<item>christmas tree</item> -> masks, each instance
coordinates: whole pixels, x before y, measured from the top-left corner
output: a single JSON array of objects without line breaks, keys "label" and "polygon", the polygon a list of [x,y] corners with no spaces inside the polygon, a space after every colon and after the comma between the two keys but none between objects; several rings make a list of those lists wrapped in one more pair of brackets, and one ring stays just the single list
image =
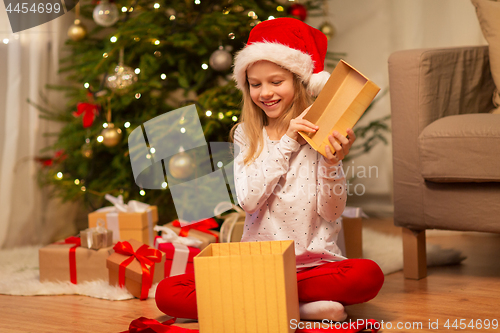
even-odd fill
[{"label": "christmas tree", "polygon": [[[160,224],[178,218],[166,180],[160,190],[147,190],[136,185],[131,167],[127,138],[133,130],[153,118],[184,106],[195,104],[207,142],[226,142],[231,128],[239,119],[241,96],[230,77],[233,54],[243,47],[252,28],[262,20],[288,16],[305,20],[307,16],[324,16],[323,0],[304,0],[300,2],[262,0],[248,1],[226,0],[112,1],[81,1],[76,8],[75,24],[69,28],[67,45],[70,55],[61,61],[60,72],[67,74],[67,85],[47,87],[65,91],[68,100],[65,106],[37,105],[42,117],[64,123],[60,133],[46,133],[57,136],[57,141],[43,152],[51,155],[39,159],[44,164],[39,177],[42,185],[52,184],[55,192],[65,200],[83,200],[90,211],[105,205],[104,195],[108,193],[114,196],[122,195],[125,201],[133,199],[159,206]],[[190,155],[178,155],[174,161],[164,161],[170,179],[184,179],[197,171],[190,163],[197,158],[194,150]],[[327,24],[322,28],[327,35],[332,27]],[[329,59],[336,60],[336,54],[329,53]]]}]

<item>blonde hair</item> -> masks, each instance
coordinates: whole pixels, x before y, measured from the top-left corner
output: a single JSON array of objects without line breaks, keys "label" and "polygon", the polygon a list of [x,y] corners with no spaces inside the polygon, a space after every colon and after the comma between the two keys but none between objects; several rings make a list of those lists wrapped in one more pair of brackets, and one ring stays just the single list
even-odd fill
[{"label": "blonde hair", "polygon": [[[248,81],[246,81],[245,89],[243,91],[243,106],[239,122],[233,126],[230,132],[230,140],[234,143],[234,132],[238,125],[245,123],[244,132],[249,146],[247,154],[243,160],[245,165],[252,163],[262,152],[264,139],[263,136],[263,127],[267,125],[268,121],[265,112],[252,101],[250,94]],[[289,109],[277,118],[277,132],[280,138],[285,134],[290,124],[290,120],[300,115],[306,108],[312,104],[313,100],[312,96],[308,93],[301,79],[293,72],[294,97]]]}]

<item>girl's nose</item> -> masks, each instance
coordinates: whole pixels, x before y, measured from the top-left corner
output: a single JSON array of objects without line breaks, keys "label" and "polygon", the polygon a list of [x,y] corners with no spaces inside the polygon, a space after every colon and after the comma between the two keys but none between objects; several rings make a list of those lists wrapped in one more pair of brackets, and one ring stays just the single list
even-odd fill
[{"label": "girl's nose", "polygon": [[271,97],[273,94],[272,88],[267,85],[262,85],[261,93],[261,97],[266,98]]}]

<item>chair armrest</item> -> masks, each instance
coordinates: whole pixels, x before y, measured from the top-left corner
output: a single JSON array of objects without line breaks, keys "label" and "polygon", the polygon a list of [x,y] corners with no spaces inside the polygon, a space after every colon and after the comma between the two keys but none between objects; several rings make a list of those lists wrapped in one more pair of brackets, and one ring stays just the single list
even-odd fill
[{"label": "chair armrest", "polygon": [[423,194],[424,180],[420,172],[421,168],[418,150],[418,137],[425,127],[436,120],[445,116],[468,113],[488,112],[493,109],[492,98],[495,87],[491,76],[487,46],[408,50],[395,52],[389,58],[389,76],[391,107],[394,191],[394,217],[396,225],[407,226],[411,224],[415,230],[424,218]]}]

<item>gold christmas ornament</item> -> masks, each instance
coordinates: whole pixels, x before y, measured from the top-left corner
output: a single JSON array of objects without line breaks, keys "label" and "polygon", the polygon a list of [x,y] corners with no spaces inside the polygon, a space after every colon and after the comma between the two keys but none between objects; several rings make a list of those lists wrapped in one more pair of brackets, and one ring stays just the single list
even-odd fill
[{"label": "gold christmas ornament", "polygon": [[93,152],[92,147],[90,143],[85,143],[81,148],[81,152],[84,157],[88,159],[92,158],[93,154]]},{"label": "gold christmas ornament", "polygon": [[174,177],[178,179],[185,179],[189,177],[193,174],[195,166],[193,161],[190,155],[181,150],[181,152],[173,156],[172,157],[169,162],[169,168],[170,174]]},{"label": "gold christmas ornament", "polygon": [[122,137],[122,132],[120,128],[115,128],[113,123],[109,123],[107,128],[104,129],[101,133],[103,139],[102,143],[107,147],[113,147],[117,145],[121,141]]},{"label": "gold christmas ornament", "polygon": [[74,24],[69,27],[67,36],[74,41],[78,41],[83,39],[86,37],[87,31],[86,27],[83,25],[79,19],[75,19]]},{"label": "gold christmas ornament", "polygon": [[325,22],[320,26],[319,30],[325,34],[327,38],[327,40],[331,40],[335,35],[336,31],[334,26],[330,23],[329,22]]},{"label": "gold christmas ornament", "polygon": [[209,60],[210,67],[217,71],[225,71],[231,68],[232,62],[232,55],[221,46],[215,52],[214,51]]}]

